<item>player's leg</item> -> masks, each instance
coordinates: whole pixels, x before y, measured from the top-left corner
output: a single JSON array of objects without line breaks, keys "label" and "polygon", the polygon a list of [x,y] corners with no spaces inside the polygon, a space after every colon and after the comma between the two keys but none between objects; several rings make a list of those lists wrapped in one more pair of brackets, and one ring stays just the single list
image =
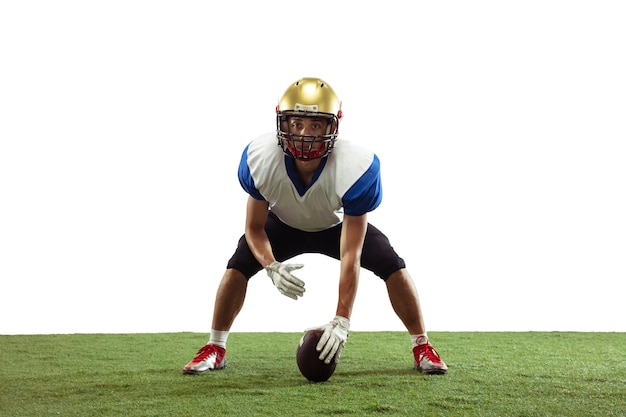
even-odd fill
[{"label": "player's leg", "polygon": [[248,280],[238,269],[230,268],[225,271],[216,293],[214,306],[212,326],[209,341],[204,346],[199,349],[194,358],[183,367],[183,373],[188,374],[199,374],[207,371],[224,369],[228,362],[226,356],[226,343],[230,329],[236,317],[242,308],[245,298]]},{"label": "player's leg", "polygon": [[212,329],[219,331],[229,331],[235,319],[243,307],[247,290],[248,280],[243,273],[236,269],[231,268],[226,270],[218,287],[215,299],[212,324]]},{"label": "player's leg", "polygon": [[[235,252],[228,262],[226,270],[218,287],[215,299],[211,331],[208,343],[199,350],[194,358],[183,368],[183,372],[189,374],[197,374],[212,370],[222,369],[227,365],[226,354],[226,344],[230,329],[243,306],[247,290],[248,280],[263,268],[254,257],[247,244],[245,236],[241,236]],[[298,236],[301,232],[287,226],[270,213],[265,228],[276,258],[281,262],[303,252],[298,243],[304,241]]]},{"label": "player's leg", "polygon": [[418,295],[414,282],[405,267],[391,274],[385,281],[390,301],[395,312],[408,330],[410,334],[421,334],[425,333],[425,326]]},{"label": "player's leg", "polygon": [[260,270],[260,266],[249,249],[244,236],[242,236],[239,241],[235,252],[228,262],[227,267],[218,287],[215,297],[212,324],[209,340],[204,346],[200,348],[193,359],[183,367],[183,373],[190,374],[199,374],[207,371],[223,369],[227,365],[226,352],[226,344],[231,326],[239,313],[244,303],[247,290],[248,279]]},{"label": "player's leg", "polygon": [[[215,301],[212,325],[212,330],[223,331],[229,331],[233,323],[243,306],[247,289],[248,280],[263,269],[252,253],[243,235],[239,240],[237,249],[227,264],[227,268],[218,288]],[[266,222],[265,229],[275,256],[280,262],[302,253],[299,243],[303,240],[300,236],[303,232],[291,228],[283,223],[274,215],[270,213]]]},{"label": "player's leg", "polygon": [[417,289],[413,280],[406,268],[404,260],[400,258],[391,245],[387,237],[380,230],[369,224],[362,254],[362,266],[373,272],[385,281],[389,298],[393,309],[408,331],[412,342],[415,368],[423,373],[432,374],[443,374],[447,372],[447,367],[429,341],[427,335]]}]

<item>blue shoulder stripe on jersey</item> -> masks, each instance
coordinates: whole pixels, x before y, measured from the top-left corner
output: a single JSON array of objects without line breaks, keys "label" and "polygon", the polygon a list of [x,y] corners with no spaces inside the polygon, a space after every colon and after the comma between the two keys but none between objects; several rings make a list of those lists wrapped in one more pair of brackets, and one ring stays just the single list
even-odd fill
[{"label": "blue shoulder stripe on jersey", "polygon": [[249,168],[248,163],[248,152],[249,144],[244,150],[241,158],[238,171],[238,175],[239,181],[242,187],[249,195],[258,200],[264,200],[264,198],[256,187]]},{"label": "blue shoulder stripe on jersey", "polygon": [[382,200],[382,183],[380,175],[380,161],[375,154],[374,158],[369,168],[345,194],[342,199],[345,214],[353,216],[360,216],[377,208]]}]

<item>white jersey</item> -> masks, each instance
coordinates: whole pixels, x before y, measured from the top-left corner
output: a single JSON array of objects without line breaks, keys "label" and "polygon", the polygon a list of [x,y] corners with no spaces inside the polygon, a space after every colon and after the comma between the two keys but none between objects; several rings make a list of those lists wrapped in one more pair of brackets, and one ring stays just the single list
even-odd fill
[{"label": "white jersey", "polygon": [[268,133],[252,141],[244,150],[239,167],[239,180],[242,186],[253,198],[268,201],[270,210],[291,227],[305,231],[320,231],[341,223],[344,214],[356,216],[362,215],[375,209],[382,201],[382,191],[380,175],[380,164],[377,156],[372,152],[340,139],[336,141],[334,149],[327,157],[323,158],[311,184],[304,188],[297,178],[293,159],[285,154],[279,146],[275,133]]}]

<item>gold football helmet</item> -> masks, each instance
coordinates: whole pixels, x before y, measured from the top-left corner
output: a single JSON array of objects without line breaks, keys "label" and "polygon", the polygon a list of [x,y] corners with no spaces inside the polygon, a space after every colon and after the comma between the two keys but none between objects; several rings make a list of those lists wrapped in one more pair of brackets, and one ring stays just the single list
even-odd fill
[{"label": "gold football helmet", "polygon": [[[326,157],[333,148],[337,138],[339,121],[342,117],[341,102],[331,87],[321,79],[313,78],[303,78],[290,85],[281,98],[276,108],[277,116],[277,132],[278,144],[286,154],[296,159],[307,160]],[[294,117],[306,117],[326,120],[326,132],[322,135],[311,135],[290,131],[290,119]]]}]

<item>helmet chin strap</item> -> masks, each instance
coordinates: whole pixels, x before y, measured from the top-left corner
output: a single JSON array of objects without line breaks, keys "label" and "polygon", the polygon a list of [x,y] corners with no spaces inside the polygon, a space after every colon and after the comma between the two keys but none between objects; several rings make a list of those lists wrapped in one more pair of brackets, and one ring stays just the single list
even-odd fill
[{"label": "helmet chin strap", "polygon": [[321,152],[318,150],[313,150],[308,152],[308,157],[304,157],[305,153],[301,151],[299,151],[290,147],[289,150],[293,158],[300,160],[309,160],[318,159],[323,157],[327,155],[327,153]]}]

